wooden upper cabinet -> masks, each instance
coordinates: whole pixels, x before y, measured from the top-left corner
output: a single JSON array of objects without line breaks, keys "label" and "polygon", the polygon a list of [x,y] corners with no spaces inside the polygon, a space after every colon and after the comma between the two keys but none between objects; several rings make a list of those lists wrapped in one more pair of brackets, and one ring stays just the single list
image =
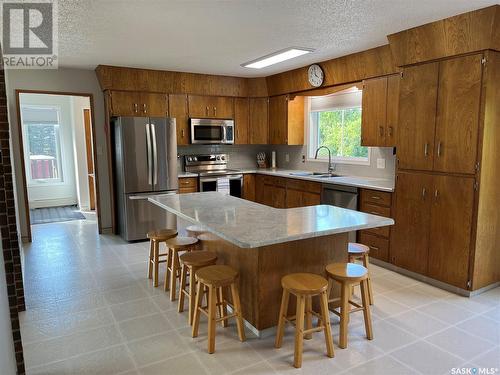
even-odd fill
[{"label": "wooden upper cabinet", "polygon": [[433,166],[434,140],[437,96],[438,90],[438,75],[439,67],[438,63],[429,63],[404,69],[403,76],[400,82],[399,93],[399,117],[397,133],[397,154],[400,169],[432,170]]},{"label": "wooden upper cabinet", "polygon": [[268,144],[268,116],[269,112],[268,109],[269,102],[267,97],[265,98],[249,98],[249,140],[250,144]]},{"label": "wooden upper cabinet", "polygon": [[235,131],[235,144],[249,144],[249,98],[234,98],[234,109]]},{"label": "wooden upper cabinet", "polygon": [[[428,275],[433,278],[467,290],[471,236],[474,198],[474,178],[435,175],[434,184],[431,194],[432,203],[431,214],[430,239],[428,269]],[[413,243],[414,248],[418,248],[416,243]]]},{"label": "wooden upper cabinet", "polygon": [[385,146],[386,142],[387,99],[387,86],[388,82],[386,77],[382,77],[363,81],[362,104],[362,118],[361,141],[361,146]]},{"label": "wooden upper cabinet", "polygon": [[168,96],[165,94],[144,92],[140,94],[141,101],[141,105],[140,109],[144,116],[157,117],[166,117],[168,114]]},{"label": "wooden upper cabinet", "polygon": [[474,174],[477,157],[477,152],[482,72],[482,53],[443,61],[440,63],[439,76],[438,107],[437,112],[434,166],[434,171],[470,174]]},{"label": "wooden upper cabinet", "polygon": [[230,119],[234,119],[234,99],[230,97],[211,96],[189,95],[188,100],[189,117],[194,118],[209,118]]},{"label": "wooden upper cabinet", "polygon": [[280,95],[282,96],[271,97],[269,100],[269,144],[300,145],[304,144],[304,97],[298,96],[292,99],[289,95]]},{"label": "wooden upper cabinet", "polygon": [[187,105],[187,95],[183,94],[170,94],[169,97],[169,116],[176,119],[177,145],[187,145],[190,143],[189,134],[189,123]]},{"label": "wooden upper cabinet", "polygon": [[168,102],[167,95],[163,94],[143,92],[119,91],[111,91],[111,111],[113,116],[120,116],[161,117],[166,117],[167,115]]},{"label": "wooden upper cabinet", "polygon": [[400,74],[387,77],[387,102],[385,142],[385,147],[395,147],[397,144],[397,133],[399,118],[399,94],[401,78]]},{"label": "wooden upper cabinet", "polygon": [[392,262],[396,265],[417,273],[426,274],[428,263],[429,235],[428,237],[430,223],[429,221],[432,198],[433,176],[431,175],[418,173],[398,173],[397,177],[395,197],[396,197],[394,218],[396,223],[392,231],[391,248],[390,253]]}]

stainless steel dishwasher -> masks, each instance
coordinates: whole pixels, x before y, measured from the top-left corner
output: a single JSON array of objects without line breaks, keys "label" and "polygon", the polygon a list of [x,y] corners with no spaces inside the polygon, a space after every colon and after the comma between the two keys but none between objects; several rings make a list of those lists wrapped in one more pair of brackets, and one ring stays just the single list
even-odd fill
[{"label": "stainless steel dishwasher", "polygon": [[[321,199],[321,203],[324,204],[336,206],[353,210],[358,210],[358,188],[349,186],[338,185],[332,184],[323,184],[322,187]],[[353,232],[349,232],[349,242],[356,242],[356,231],[351,231]]]}]

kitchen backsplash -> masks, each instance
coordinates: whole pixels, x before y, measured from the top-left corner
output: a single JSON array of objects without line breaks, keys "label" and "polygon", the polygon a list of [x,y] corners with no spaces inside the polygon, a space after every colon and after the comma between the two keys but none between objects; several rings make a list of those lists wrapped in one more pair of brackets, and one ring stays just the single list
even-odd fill
[{"label": "kitchen backsplash", "polygon": [[[178,153],[179,156],[178,165],[179,172],[183,170],[183,155],[197,154],[226,153],[229,157],[229,168],[242,169],[256,168],[256,154],[259,152],[266,152],[269,163],[273,149],[277,154],[277,168],[286,169],[320,171],[327,171],[328,166],[328,162],[308,161],[303,162],[302,156],[307,154],[307,146],[263,145],[191,145],[187,146],[178,146]],[[344,175],[387,178],[392,180],[395,176],[395,164],[396,158],[393,154],[393,148],[371,148],[370,165],[340,164],[336,164],[336,173]],[[377,159],[385,159],[385,168],[377,168]],[[288,154],[289,162],[286,161],[286,154]]]}]

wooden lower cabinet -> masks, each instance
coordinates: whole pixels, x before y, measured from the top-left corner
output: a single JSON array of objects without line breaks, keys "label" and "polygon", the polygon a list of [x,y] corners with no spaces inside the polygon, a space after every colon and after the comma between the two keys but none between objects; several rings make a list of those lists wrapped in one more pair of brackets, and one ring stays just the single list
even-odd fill
[{"label": "wooden lower cabinet", "polygon": [[[391,232],[391,227],[383,227],[364,230],[358,232],[358,242],[362,243],[370,247],[370,257],[376,258],[386,262],[390,261],[389,253]],[[387,217],[393,217],[392,204],[392,193],[388,192],[383,192],[367,189],[360,189],[359,198],[360,196],[359,211]]]},{"label": "wooden lower cabinet", "polygon": [[256,174],[255,181],[256,202],[277,208],[288,208],[301,207],[320,204],[321,194],[321,184],[318,183],[287,178]]},{"label": "wooden lower cabinet", "polygon": [[179,194],[198,192],[198,178],[194,177],[182,177],[184,178],[179,178],[178,182],[179,188]]},{"label": "wooden lower cabinet", "polygon": [[244,174],[243,177],[243,191],[242,198],[247,200],[254,201],[256,200],[256,181],[255,183],[256,178],[255,174]]},{"label": "wooden lower cabinet", "polygon": [[471,234],[471,228],[473,220],[474,184],[474,178],[411,172],[413,173],[401,172],[397,174],[396,192],[395,223],[390,252],[391,261],[398,266],[464,289],[468,289]]},{"label": "wooden lower cabinet", "polygon": [[370,249],[370,256],[387,262],[389,261],[389,239],[377,236],[366,231],[360,231],[358,241],[363,244],[367,245]]}]

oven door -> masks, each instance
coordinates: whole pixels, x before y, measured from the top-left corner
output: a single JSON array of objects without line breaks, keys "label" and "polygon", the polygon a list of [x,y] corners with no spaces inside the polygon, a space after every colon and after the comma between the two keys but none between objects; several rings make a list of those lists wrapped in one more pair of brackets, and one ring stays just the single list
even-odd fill
[{"label": "oven door", "polygon": [[199,180],[199,190],[200,192],[209,191],[217,191],[217,177],[200,177]]},{"label": "oven door", "polygon": [[225,136],[225,127],[221,125],[213,124],[197,124],[191,123],[191,144],[219,144],[224,142]]}]

